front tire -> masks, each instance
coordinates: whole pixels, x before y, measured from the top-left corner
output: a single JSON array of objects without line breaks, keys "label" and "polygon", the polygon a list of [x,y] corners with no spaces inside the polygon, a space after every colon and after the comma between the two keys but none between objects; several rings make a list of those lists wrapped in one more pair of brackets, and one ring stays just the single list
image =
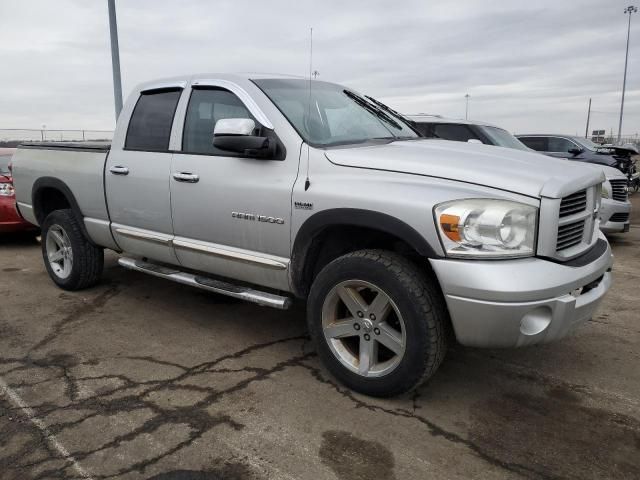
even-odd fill
[{"label": "front tire", "polygon": [[42,225],[41,245],[44,263],[50,277],[60,288],[71,291],[85,289],[98,283],[102,274],[104,262],[104,250],[92,244],[84,235],[79,221],[70,209],[52,211],[46,218]]},{"label": "front tire", "polygon": [[307,316],[310,332],[322,361],[332,374],[351,389],[372,396],[394,396],[414,389],[433,375],[443,360],[446,350],[445,326],[448,319],[442,296],[435,281],[402,256],[391,252],[376,250],[362,250],[342,256],[328,264],[317,276],[311,288],[307,306]]}]

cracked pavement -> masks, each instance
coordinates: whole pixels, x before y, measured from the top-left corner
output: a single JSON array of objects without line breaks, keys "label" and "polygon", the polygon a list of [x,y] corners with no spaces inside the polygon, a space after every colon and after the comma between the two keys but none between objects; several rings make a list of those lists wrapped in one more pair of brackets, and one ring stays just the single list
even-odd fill
[{"label": "cracked pavement", "polygon": [[0,240],[0,479],[152,479],[156,480],[313,479],[358,480],[362,479],[487,478],[575,479],[640,478],[640,297],[640,195],[636,195],[635,225],[628,234],[610,237],[616,257],[613,288],[595,318],[572,336],[559,343],[518,350],[482,350],[454,347],[433,380],[410,396],[381,400],[355,394],[335,382],[319,363],[308,340],[302,306],[283,312],[246,304],[119,268],[116,255],[107,254],[103,284],[86,291],[70,293],[55,288],[44,270],[38,242],[14,236]]}]

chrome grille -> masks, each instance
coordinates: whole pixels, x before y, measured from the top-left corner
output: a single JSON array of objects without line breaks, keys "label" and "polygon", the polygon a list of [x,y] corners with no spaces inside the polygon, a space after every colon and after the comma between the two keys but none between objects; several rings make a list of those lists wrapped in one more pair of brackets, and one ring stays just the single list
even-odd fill
[{"label": "chrome grille", "polygon": [[581,212],[585,210],[587,205],[587,190],[582,190],[563,198],[561,201],[559,214],[560,218],[575,214]]},{"label": "chrome grille", "polygon": [[621,179],[617,180],[609,180],[612,187],[612,199],[617,201],[626,202],[627,200],[627,179]]},{"label": "chrome grille", "polygon": [[581,243],[584,235],[585,222],[583,219],[578,221],[559,226],[557,239],[556,250],[559,251],[572,247]]},{"label": "chrome grille", "polygon": [[537,252],[539,256],[556,259],[562,262],[573,259],[589,250],[597,241],[599,237],[598,224],[598,212],[601,195],[601,185],[596,183],[590,185],[576,185],[574,191],[563,190],[563,195],[555,198],[542,196],[540,201],[539,224],[537,243]]}]

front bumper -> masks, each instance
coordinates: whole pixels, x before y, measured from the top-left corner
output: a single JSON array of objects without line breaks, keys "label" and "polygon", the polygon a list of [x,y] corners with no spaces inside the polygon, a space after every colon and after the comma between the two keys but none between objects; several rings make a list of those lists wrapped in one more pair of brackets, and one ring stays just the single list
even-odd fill
[{"label": "front bumper", "polygon": [[573,267],[535,257],[515,260],[485,261],[436,259],[430,260],[444,294],[457,340],[464,345],[478,347],[516,347],[554,341],[564,337],[579,325],[590,319],[611,284],[612,253],[608,244],[605,253],[585,266]]},{"label": "front bumper", "polygon": [[629,220],[631,208],[631,204],[629,201],[625,202],[617,201],[609,199],[602,199],[599,213],[600,219],[600,231],[607,233],[614,233],[625,232],[629,230]]}]

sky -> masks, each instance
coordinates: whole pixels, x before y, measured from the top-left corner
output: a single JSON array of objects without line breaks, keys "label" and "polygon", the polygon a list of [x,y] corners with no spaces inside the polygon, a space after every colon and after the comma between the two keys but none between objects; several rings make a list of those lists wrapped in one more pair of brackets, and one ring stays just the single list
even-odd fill
[{"label": "sky", "polygon": [[[465,94],[469,94],[469,117],[490,122],[516,133],[549,133],[584,134],[588,100],[592,98],[591,128],[617,132],[624,65],[627,19],[623,12],[630,0],[493,0],[348,1],[344,0],[287,1],[207,0],[116,0],[124,98],[137,83],[162,77],[201,72],[273,72],[307,76],[309,71],[309,28],[313,27],[313,69],[319,72],[318,79],[340,83],[377,98],[405,113],[424,112],[462,119],[465,114]],[[0,128],[113,129],[115,124],[107,0],[0,0]],[[640,134],[640,12],[632,20],[623,135]]]}]

